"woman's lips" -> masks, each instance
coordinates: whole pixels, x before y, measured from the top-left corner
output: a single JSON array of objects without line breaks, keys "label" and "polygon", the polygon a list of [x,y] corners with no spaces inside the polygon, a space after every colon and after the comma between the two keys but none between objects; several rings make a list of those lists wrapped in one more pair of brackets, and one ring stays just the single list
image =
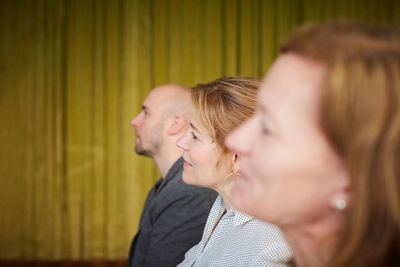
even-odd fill
[{"label": "woman's lips", "polygon": [[185,168],[192,167],[192,164],[191,164],[185,160],[184,161],[183,167]]}]

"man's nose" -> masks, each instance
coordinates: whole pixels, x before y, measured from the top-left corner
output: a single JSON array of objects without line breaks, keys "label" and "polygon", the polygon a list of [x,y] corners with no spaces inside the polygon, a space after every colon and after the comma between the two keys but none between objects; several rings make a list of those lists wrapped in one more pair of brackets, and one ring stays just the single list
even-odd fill
[{"label": "man's nose", "polygon": [[131,120],[130,125],[135,128],[137,128],[139,126],[138,117],[137,115],[136,117]]}]

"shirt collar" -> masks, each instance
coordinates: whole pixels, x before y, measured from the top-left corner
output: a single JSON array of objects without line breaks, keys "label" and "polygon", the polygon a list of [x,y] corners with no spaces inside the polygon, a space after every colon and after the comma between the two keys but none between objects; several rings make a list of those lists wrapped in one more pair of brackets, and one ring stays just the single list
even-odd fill
[{"label": "shirt collar", "polygon": [[233,224],[235,227],[241,225],[243,225],[252,219],[253,219],[253,217],[249,215],[242,213],[233,208],[231,208],[235,214],[234,221],[233,219]]},{"label": "shirt collar", "polygon": [[171,179],[171,178],[176,176],[179,171],[182,170],[183,166],[183,158],[181,157],[175,162],[169,170],[164,179],[167,180]]},{"label": "shirt collar", "polygon": [[[253,219],[253,217],[249,215],[243,213],[239,211],[232,207],[231,208],[227,213],[226,216],[233,216],[233,225],[234,227],[238,226],[243,225],[252,219]],[[224,207],[220,210],[226,209],[226,206],[221,196],[220,195],[218,196],[220,199],[220,203],[221,207]]]}]

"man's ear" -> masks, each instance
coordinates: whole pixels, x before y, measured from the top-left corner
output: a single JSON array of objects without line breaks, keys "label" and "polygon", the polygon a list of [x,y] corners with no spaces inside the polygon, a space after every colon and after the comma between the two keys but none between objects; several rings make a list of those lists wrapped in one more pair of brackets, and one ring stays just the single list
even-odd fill
[{"label": "man's ear", "polygon": [[175,115],[171,118],[173,119],[171,124],[170,125],[167,133],[169,134],[167,135],[174,135],[180,133],[183,128],[184,128],[185,124],[185,119],[183,118],[184,117],[179,115]]},{"label": "man's ear", "polygon": [[232,172],[235,173],[239,173],[240,169],[240,157],[238,153],[234,153],[232,156]]}]

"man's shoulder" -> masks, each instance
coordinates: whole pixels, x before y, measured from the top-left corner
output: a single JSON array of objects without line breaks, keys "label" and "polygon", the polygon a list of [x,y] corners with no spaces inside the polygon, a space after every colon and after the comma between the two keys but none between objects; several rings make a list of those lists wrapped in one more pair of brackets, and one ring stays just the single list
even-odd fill
[{"label": "man's shoulder", "polygon": [[180,175],[176,175],[168,184],[165,189],[165,195],[170,197],[173,198],[185,197],[185,196],[189,198],[199,198],[210,199],[214,201],[217,195],[215,191],[208,188],[201,187],[187,184],[183,181],[182,176],[182,172],[180,172]]},{"label": "man's shoulder", "polygon": [[212,205],[216,198],[218,194],[213,190],[207,188],[190,185],[185,183],[182,178],[183,168],[183,159],[179,158],[173,165],[167,175],[164,179],[167,179],[167,183],[160,193],[160,197],[167,202],[182,200],[180,201],[195,201],[197,202],[204,201],[206,206]]}]

